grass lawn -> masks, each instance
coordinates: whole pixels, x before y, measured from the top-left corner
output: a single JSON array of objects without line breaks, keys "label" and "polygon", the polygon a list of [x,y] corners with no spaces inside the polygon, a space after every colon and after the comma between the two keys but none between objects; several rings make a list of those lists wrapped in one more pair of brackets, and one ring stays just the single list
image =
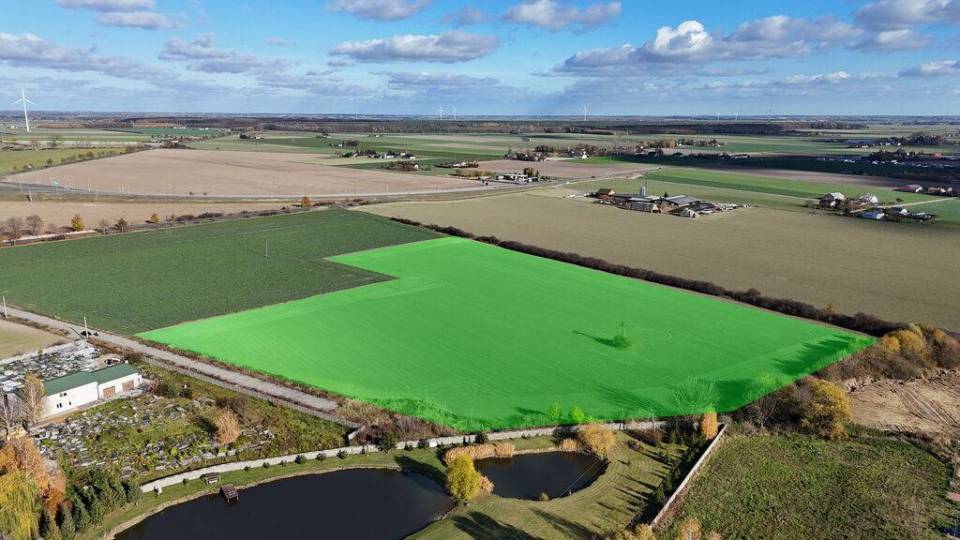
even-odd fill
[{"label": "grass lawn", "polygon": [[[618,443],[611,452],[606,472],[588,487],[569,496],[543,502],[512,499],[495,496],[486,497],[468,506],[461,506],[444,518],[411,537],[416,540],[479,539],[533,539],[596,538],[603,534],[624,528],[637,514],[641,514],[649,502],[649,497],[666,474],[668,467],[658,459],[656,450],[642,443],[637,450],[631,450],[626,443],[628,436],[620,432],[617,436]],[[675,457],[682,453],[683,447],[673,446],[669,450]]]},{"label": "grass lawn", "polygon": [[797,435],[736,437],[725,440],[692,485],[674,525],[689,516],[697,517],[705,529],[715,529],[725,538],[752,538],[783,539],[834,538],[857,539],[896,538],[931,539],[944,538],[933,526],[950,511],[945,496],[950,476],[950,467],[926,452],[907,443],[878,439],[855,439],[838,443]]},{"label": "grass lawn", "polygon": [[937,223],[960,224],[960,199],[956,198],[948,199],[938,198],[942,200],[933,201],[928,204],[916,205],[911,207],[910,210],[916,212],[926,212],[937,215]]},{"label": "grass lawn", "polygon": [[92,327],[130,334],[202,318],[263,306],[384,280],[388,277],[325,259],[333,255],[435,237],[434,233],[361,213],[336,210],[219,222],[201,225],[28,246],[0,250],[0,268],[5,269],[0,291],[9,303],[67,320],[80,321],[85,316]]},{"label": "grass lawn", "polygon": [[855,196],[861,193],[870,192],[876,194],[884,203],[894,203],[898,198],[906,202],[913,202],[931,200],[931,196],[919,194],[896,192],[888,188],[858,185],[837,184],[748,175],[699,169],[670,168],[646,174],[649,179],[678,184],[721,188],[802,198],[817,198],[826,193],[837,191],[846,193],[850,196]]},{"label": "grass lawn", "polygon": [[707,297],[452,237],[332,257],[331,261],[398,279],[144,333],[142,337],[290,379],[466,431],[555,424],[569,420],[565,413],[577,406],[595,419],[605,420],[698,413],[713,405],[726,412],[836,361],[872,342],[870,338]]}]

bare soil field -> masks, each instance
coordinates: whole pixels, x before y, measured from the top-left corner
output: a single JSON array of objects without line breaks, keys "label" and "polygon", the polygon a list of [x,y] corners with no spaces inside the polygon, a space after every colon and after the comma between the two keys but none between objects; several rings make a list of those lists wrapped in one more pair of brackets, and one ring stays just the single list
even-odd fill
[{"label": "bare soil field", "polygon": [[494,160],[490,161],[483,161],[479,164],[481,169],[495,172],[508,173],[520,173],[524,168],[531,167],[538,170],[544,175],[564,178],[581,179],[595,177],[600,178],[616,176],[625,176],[642,173],[659,167],[655,165],[622,163],[600,164],[583,164],[567,160],[549,160],[541,162],[531,162],[512,160]]},{"label": "bare soil field", "polygon": [[944,435],[954,438],[960,436],[960,372],[950,371],[932,378],[905,382],[890,380],[879,381],[856,389],[850,395],[854,421],[862,425],[885,430],[899,430]]},{"label": "bare soil field", "polygon": [[[146,202],[85,202],[51,201],[32,202],[0,200],[0,218],[19,217],[24,218],[30,215],[38,215],[45,221],[45,227],[50,224],[66,227],[74,215],[81,215],[87,227],[93,227],[101,220],[106,220],[113,224],[121,217],[132,223],[144,223],[154,212],[163,217],[174,215],[197,215],[208,212],[233,213],[244,211],[256,211],[282,208],[283,204],[278,202],[221,203],[209,202],[156,203]],[[289,204],[300,202],[292,198]]]},{"label": "bare soil field", "polygon": [[65,338],[27,326],[22,325],[0,319],[0,360],[21,354],[36,351],[58,343],[67,342]]},{"label": "bare soil field", "polygon": [[640,267],[687,278],[710,281],[734,289],[757,288],[766,295],[791,298],[849,313],[863,312],[893,320],[923,322],[960,330],[960,315],[955,299],[960,297],[960,281],[942,279],[960,266],[960,240],[953,229],[876,223],[831,216],[757,208],[739,209],[728,214],[694,220],[634,212],[593,204],[587,199],[566,199],[560,195],[564,190],[540,190],[533,192],[475,198],[457,201],[395,203],[366,207],[366,211],[456,227],[475,233],[601,258],[611,262]]},{"label": "bare soil field", "polygon": [[262,196],[324,196],[437,192],[451,190],[496,189],[495,185],[485,188],[475,181],[444,177],[324,166],[315,162],[316,154],[274,153],[163,149],[142,152],[89,162],[74,164],[11,176],[7,181],[31,183],[49,186],[54,179],[62,186],[78,189],[118,193],[153,195]]}]

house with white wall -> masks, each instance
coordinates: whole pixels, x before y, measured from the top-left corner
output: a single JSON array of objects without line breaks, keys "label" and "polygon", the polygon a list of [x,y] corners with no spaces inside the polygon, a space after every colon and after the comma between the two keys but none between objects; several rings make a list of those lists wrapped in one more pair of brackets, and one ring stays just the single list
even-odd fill
[{"label": "house with white wall", "polygon": [[129,364],[119,364],[93,371],[79,371],[60,377],[43,381],[46,393],[44,412],[45,417],[63,414],[98,400],[107,399],[120,393],[138,388],[143,382],[141,375]]}]

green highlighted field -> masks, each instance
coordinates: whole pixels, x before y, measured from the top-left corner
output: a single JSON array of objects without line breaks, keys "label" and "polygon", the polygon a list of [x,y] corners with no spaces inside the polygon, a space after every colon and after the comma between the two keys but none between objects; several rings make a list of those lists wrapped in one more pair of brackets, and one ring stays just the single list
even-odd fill
[{"label": "green highlighted field", "polygon": [[726,412],[840,359],[872,342],[870,338],[703,296],[515,252],[459,238],[448,237],[330,257],[328,261],[392,279],[284,303],[142,333],[142,337],[299,382],[465,430],[496,429],[567,422],[574,407],[596,421],[698,413],[712,406]]}]

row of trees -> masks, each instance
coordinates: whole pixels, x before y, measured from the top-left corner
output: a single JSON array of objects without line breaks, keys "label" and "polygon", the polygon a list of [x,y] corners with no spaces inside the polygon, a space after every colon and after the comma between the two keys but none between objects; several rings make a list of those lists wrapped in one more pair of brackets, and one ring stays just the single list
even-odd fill
[{"label": "row of trees", "polygon": [[72,540],[90,527],[101,523],[108,514],[129,504],[137,504],[142,494],[139,484],[133,480],[124,480],[114,471],[106,469],[90,469],[75,473],[68,485],[66,476],[56,464],[42,456],[31,438],[22,436],[8,440],[0,450],[0,538],[15,540],[32,540],[41,536],[44,540]]}]

